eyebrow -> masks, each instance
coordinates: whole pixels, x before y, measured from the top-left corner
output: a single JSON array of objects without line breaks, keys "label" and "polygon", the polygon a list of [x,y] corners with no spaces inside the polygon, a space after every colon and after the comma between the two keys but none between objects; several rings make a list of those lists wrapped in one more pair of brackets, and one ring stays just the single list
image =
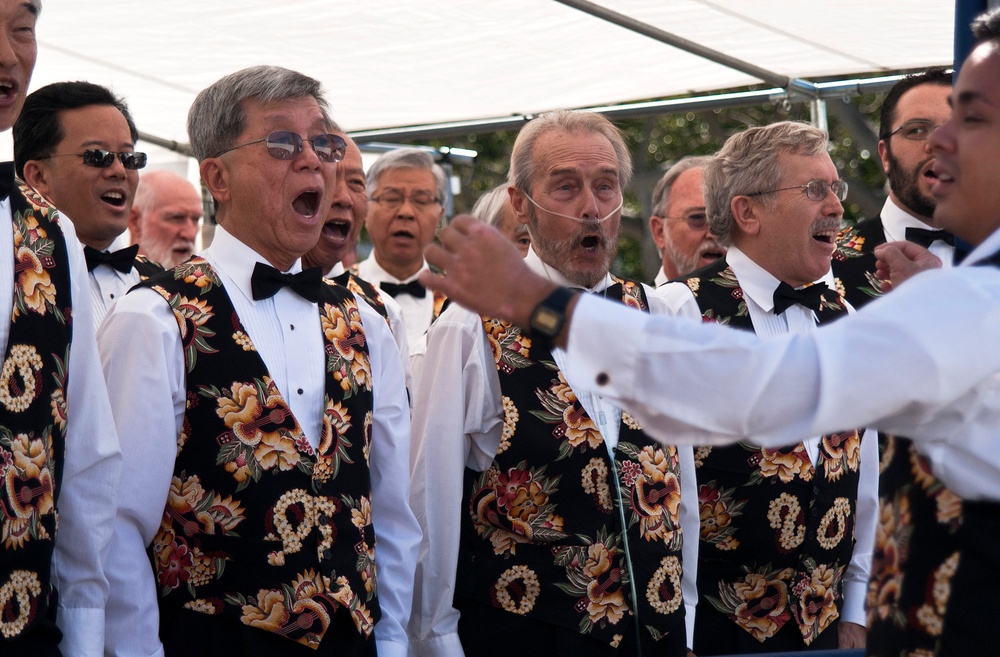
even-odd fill
[{"label": "eyebrow", "polygon": [[994,104],[991,99],[979,91],[969,90],[959,94],[956,101],[953,96],[949,96],[948,103],[950,107],[954,107],[956,104],[961,105],[967,105],[977,101],[992,105]]}]

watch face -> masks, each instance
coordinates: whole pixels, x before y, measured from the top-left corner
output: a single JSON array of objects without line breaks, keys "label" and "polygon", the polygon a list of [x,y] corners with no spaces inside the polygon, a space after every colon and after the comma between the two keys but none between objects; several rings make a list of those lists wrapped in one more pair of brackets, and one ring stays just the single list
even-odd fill
[{"label": "watch face", "polygon": [[551,335],[558,330],[562,315],[549,308],[542,307],[538,309],[537,313],[533,319],[532,324],[533,329],[547,335]]}]

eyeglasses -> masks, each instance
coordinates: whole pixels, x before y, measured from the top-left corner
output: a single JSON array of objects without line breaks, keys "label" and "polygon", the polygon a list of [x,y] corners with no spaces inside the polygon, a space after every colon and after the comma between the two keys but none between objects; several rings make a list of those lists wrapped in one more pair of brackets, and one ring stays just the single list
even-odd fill
[{"label": "eyeglasses", "polygon": [[425,192],[417,192],[409,196],[405,196],[397,192],[388,191],[377,197],[372,197],[371,200],[382,205],[388,210],[394,210],[400,207],[407,199],[417,210],[424,210],[435,204],[440,203],[439,199],[432,194]]},{"label": "eyeglasses", "polygon": [[219,157],[227,152],[250,145],[265,142],[268,154],[273,158],[280,160],[294,160],[303,149],[303,142],[310,142],[317,156],[322,162],[333,163],[340,162],[346,154],[346,142],[342,137],[332,134],[322,134],[310,139],[303,139],[299,134],[289,131],[276,131],[263,138],[250,141],[236,145],[219,152],[215,157]]},{"label": "eyeglasses", "polygon": [[117,152],[101,149],[88,149],[81,153],[60,154],[47,156],[37,159],[48,159],[56,157],[64,157],[68,156],[81,157],[85,166],[96,168],[107,168],[111,166],[116,158],[120,161],[125,169],[136,170],[143,168],[147,162],[147,154],[138,152]]},{"label": "eyeglasses", "polygon": [[703,211],[694,211],[684,215],[669,218],[684,221],[687,223],[689,229],[696,231],[704,230],[708,228],[708,223],[707,214]]},{"label": "eyeglasses", "polygon": [[903,138],[914,141],[923,141],[928,139],[931,133],[939,126],[928,120],[917,119],[905,122],[898,128],[887,134],[884,138],[887,139],[895,134],[900,133]]},{"label": "eyeglasses", "polygon": [[848,182],[840,180],[830,183],[823,180],[812,180],[806,184],[795,186],[745,194],[745,196],[756,196],[781,191],[800,189],[803,190],[807,197],[813,201],[821,201],[826,198],[828,190],[832,190],[837,199],[841,201],[846,200],[848,191]]}]

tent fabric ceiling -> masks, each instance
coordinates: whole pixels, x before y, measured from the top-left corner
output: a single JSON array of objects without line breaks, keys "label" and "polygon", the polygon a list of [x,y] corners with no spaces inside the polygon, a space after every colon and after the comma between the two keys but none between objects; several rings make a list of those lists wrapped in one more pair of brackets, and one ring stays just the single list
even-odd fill
[{"label": "tent fabric ceiling", "polygon": [[[299,70],[323,81],[336,120],[348,131],[528,114],[550,109],[586,107],[716,90],[760,82],[747,75],[711,62],[551,0],[377,0],[351,3],[334,0],[100,0],[45,0],[38,30],[39,56],[31,89],[60,80],[84,79],[109,86],[127,100],[141,132],[184,143],[186,113],[197,92],[225,74],[253,64],[276,64]],[[712,49],[793,78],[814,79],[951,64],[954,6],[939,0],[912,0],[904,4],[888,0],[599,0],[603,6]]]}]

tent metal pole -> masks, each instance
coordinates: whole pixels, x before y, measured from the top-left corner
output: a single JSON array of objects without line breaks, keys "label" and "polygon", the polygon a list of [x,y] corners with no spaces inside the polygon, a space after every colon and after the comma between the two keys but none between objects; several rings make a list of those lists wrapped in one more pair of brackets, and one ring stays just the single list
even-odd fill
[{"label": "tent metal pole", "polygon": [[554,0],[560,3],[674,47],[762,80],[770,84],[784,88],[788,87],[791,81],[789,77],[751,64],[670,33],[622,14],[585,0]]}]

